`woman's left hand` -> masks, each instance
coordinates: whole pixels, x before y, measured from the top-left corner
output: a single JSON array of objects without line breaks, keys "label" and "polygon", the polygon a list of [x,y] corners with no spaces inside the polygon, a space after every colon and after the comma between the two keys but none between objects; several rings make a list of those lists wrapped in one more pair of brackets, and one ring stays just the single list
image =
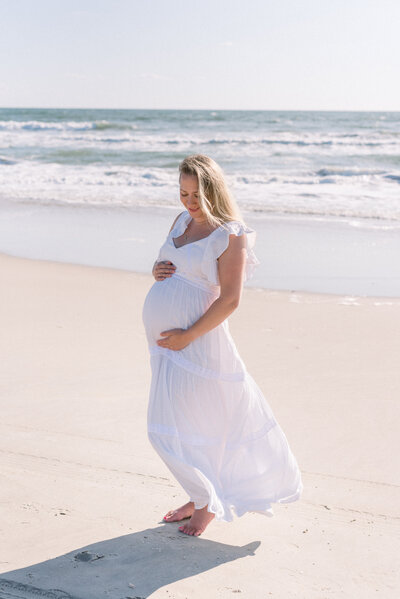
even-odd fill
[{"label": "woman's left hand", "polygon": [[192,340],[189,336],[189,330],[177,328],[166,331],[160,333],[164,338],[156,341],[160,347],[165,347],[169,349],[177,351],[182,349],[188,345]]}]

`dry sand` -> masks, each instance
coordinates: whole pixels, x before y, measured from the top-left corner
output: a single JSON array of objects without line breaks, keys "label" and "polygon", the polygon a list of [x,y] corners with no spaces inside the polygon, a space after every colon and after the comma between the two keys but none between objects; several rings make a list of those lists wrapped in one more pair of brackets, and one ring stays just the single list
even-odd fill
[{"label": "dry sand", "polygon": [[359,298],[245,288],[240,307],[229,317],[230,330],[249,371],[264,392],[298,460],[305,488],[301,500],[292,504],[274,504],[275,518],[249,513],[231,523],[213,522],[199,539],[178,533],[178,523],[162,524],[162,517],[167,510],[186,501],[186,496],[147,441],[146,413],[150,374],[149,359],[141,315],[144,298],[154,279],[147,274],[30,260],[0,255],[1,502],[0,598],[115,599],[146,597],[184,599],[236,597],[258,599],[398,598],[400,591],[399,357],[400,353],[400,299]]}]

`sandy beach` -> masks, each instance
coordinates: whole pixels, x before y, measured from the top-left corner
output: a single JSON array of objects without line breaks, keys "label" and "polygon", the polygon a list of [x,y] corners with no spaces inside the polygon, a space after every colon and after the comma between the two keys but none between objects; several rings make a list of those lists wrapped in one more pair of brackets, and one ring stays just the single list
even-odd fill
[{"label": "sandy beach", "polygon": [[302,471],[304,491],[300,502],[284,505],[274,504],[275,518],[249,513],[231,523],[213,522],[199,539],[180,534],[177,523],[163,524],[162,518],[166,511],[185,502],[187,498],[147,441],[146,412],[151,369],[140,311],[147,292],[154,280],[151,275],[114,269],[26,259],[0,254],[1,290],[0,298],[1,480],[0,597],[73,599],[176,598],[309,599],[399,597],[400,588],[400,520],[399,413],[400,298],[354,297],[245,287],[240,307],[229,317],[230,330],[248,369],[264,393],[288,439]]}]

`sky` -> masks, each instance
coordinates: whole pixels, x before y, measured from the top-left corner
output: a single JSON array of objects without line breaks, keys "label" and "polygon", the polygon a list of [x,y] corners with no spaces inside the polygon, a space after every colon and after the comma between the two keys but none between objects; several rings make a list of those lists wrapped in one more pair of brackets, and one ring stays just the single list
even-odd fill
[{"label": "sky", "polygon": [[0,0],[0,107],[117,108],[168,109],[296,110],[400,110],[400,0],[70,0]]}]

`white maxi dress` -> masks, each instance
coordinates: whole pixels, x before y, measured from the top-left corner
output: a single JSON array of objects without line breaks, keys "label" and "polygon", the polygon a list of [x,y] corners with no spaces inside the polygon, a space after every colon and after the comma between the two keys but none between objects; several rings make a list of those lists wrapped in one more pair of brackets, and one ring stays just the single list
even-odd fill
[{"label": "white maxi dress", "polygon": [[160,249],[157,261],[169,260],[177,267],[171,277],[153,283],[143,303],[142,317],[149,348],[152,377],[150,387],[147,420],[149,441],[198,509],[208,505],[208,511],[214,513],[217,520],[232,521],[234,513],[239,517],[248,512],[259,512],[270,517],[274,515],[272,504],[293,502],[300,498],[303,488],[300,470],[286,438],[261,390],[247,370],[231,336],[227,319],[180,350],[174,350],[158,346],[156,341],[163,338],[160,332],[175,328],[188,328],[202,316],[220,294],[217,259],[229,245],[229,234],[239,235],[246,234],[247,255],[244,281],[248,280],[259,262],[253,251],[257,232],[238,221],[226,223],[204,238],[176,248],[173,240],[183,234],[192,218],[186,209],[179,217]]}]

